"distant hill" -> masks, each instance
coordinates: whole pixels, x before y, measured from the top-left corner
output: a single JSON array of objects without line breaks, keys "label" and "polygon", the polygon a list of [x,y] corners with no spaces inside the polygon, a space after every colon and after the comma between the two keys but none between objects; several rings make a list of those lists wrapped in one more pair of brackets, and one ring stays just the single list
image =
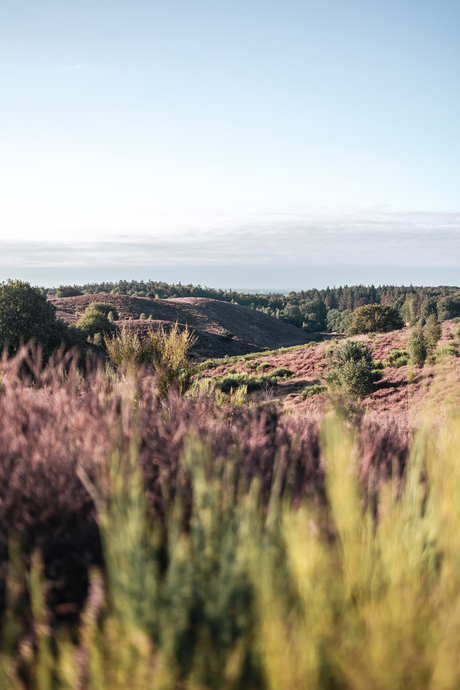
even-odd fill
[{"label": "distant hill", "polygon": [[[167,326],[176,322],[193,329],[198,339],[197,345],[192,352],[197,358],[221,357],[227,355],[234,355],[303,344],[320,338],[319,334],[311,334],[264,313],[242,306],[218,300],[192,297],[171,299],[155,299],[115,294],[100,293],[71,297],[57,298],[51,295],[47,298],[54,304],[57,310],[57,317],[68,323],[76,323],[89,305],[93,302],[103,302],[112,304],[118,311],[120,319],[116,324],[134,329],[141,335],[151,326]],[[224,340],[221,335],[224,330],[232,333],[234,337],[229,340]],[[138,320],[141,314],[152,317],[151,320]]]}]

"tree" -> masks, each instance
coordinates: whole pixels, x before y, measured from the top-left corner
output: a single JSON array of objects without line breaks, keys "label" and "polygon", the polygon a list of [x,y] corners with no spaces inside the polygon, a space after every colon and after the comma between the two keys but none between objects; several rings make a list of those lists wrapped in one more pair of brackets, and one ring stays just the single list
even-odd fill
[{"label": "tree", "polygon": [[328,355],[327,360],[329,366],[325,376],[326,383],[333,389],[340,390],[351,397],[361,399],[373,392],[375,383],[381,378],[381,373],[373,368],[372,352],[362,344],[349,341],[334,347],[332,355]]},{"label": "tree", "polygon": [[424,331],[427,349],[431,353],[435,349],[436,345],[441,337],[442,331],[441,326],[437,318],[436,313],[431,313],[428,317],[425,327]]},{"label": "tree", "polygon": [[355,335],[373,332],[378,333],[383,333],[398,330],[404,327],[404,322],[397,310],[390,306],[375,304],[373,305],[364,305],[355,310],[352,325],[348,332],[349,335]]},{"label": "tree", "polygon": [[32,341],[42,346],[44,358],[46,359],[63,343],[69,347],[81,343],[78,333],[56,317],[55,307],[39,289],[31,286],[28,282],[10,280],[0,283],[0,351],[6,347],[9,356],[14,355],[22,344],[26,344]]},{"label": "tree", "polygon": [[423,328],[416,326],[412,330],[408,343],[408,350],[410,358],[410,363],[419,367],[423,367],[427,354],[427,348]]}]

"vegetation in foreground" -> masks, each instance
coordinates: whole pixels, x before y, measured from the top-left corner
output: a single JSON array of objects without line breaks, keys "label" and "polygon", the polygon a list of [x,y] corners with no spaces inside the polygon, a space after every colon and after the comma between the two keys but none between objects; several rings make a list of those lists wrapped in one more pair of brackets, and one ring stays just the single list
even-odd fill
[{"label": "vegetation in foreground", "polygon": [[446,422],[441,429],[422,423],[409,446],[408,432],[390,420],[355,416],[352,422],[334,415],[321,419],[284,417],[273,406],[219,407],[208,397],[159,397],[154,377],[144,371],[116,376],[100,368],[83,378],[72,360],[64,356],[42,370],[30,360],[35,380],[25,379],[21,358],[31,356],[23,351],[15,359],[3,360],[0,405],[1,490],[0,529],[5,580],[0,666],[2,688],[103,688],[242,688],[441,689],[459,687],[458,649],[460,642],[460,547],[457,536],[460,517],[460,443],[458,417]]}]

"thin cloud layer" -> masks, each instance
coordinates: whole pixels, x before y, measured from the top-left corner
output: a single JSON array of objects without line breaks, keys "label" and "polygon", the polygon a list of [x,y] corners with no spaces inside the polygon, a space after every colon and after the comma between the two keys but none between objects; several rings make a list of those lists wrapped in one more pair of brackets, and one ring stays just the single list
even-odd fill
[{"label": "thin cloud layer", "polygon": [[150,263],[157,265],[251,265],[270,266],[294,264],[321,265],[340,264],[392,266],[460,266],[460,213],[404,213],[373,211],[345,211],[340,214],[268,214],[261,216],[248,216],[246,220],[215,217],[214,222],[208,217],[201,222],[195,218],[192,226],[169,227],[163,232],[119,234],[111,238],[85,242],[70,240],[66,242],[21,242],[12,240],[0,241],[0,267],[15,266],[138,266]]}]

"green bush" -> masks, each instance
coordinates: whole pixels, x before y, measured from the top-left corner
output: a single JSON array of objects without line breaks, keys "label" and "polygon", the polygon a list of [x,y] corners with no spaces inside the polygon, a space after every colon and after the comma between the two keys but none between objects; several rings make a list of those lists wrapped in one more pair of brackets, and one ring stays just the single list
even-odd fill
[{"label": "green bush", "polygon": [[386,366],[392,366],[396,368],[407,365],[409,361],[409,354],[406,350],[400,349],[392,349],[389,354],[388,354],[384,364]]},{"label": "green bush", "polygon": [[119,320],[119,315],[117,310],[112,304],[99,302],[92,302],[85,311],[85,314],[96,313],[100,313],[107,317],[111,311],[114,317],[114,320]]},{"label": "green bush", "polygon": [[311,384],[306,386],[302,392],[302,396],[305,398],[310,398],[327,391],[327,386],[316,384]]},{"label": "green bush", "polygon": [[427,347],[423,329],[416,325],[412,330],[409,338],[408,345],[409,360],[411,364],[422,368],[427,356]]},{"label": "green bush", "polygon": [[355,310],[353,314],[353,321],[351,327],[348,332],[349,335],[354,335],[370,333],[384,333],[403,328],[405,324],[401,316],[397,310],[392,307],[378,304],[372,305],[364,305]]},{"label": "green bush", "polygon": [[270,372],[270,376],[272,377],[276,377],[281,379],[284,378],[289,378],[295,376],[295,373],[287,368],[283,367],[279,367],[274,369]]},{"label": "green bush", "polygon": [[139,317],[140,320],[145,320],[147,319],[147,315],[145,313],[141,313]]},{"label": "green bush", "polygon": [[76,328],[80,330],[85,336],[87,338],[92,339],[98,333],[105,337],[112,335],[118,331],[118,327],[108,319],[109,318],[100,311],[91,308],[91,304],[77,323]]},{"label": "green bush", "polygon": [[113,311],[110,311],[107,316],[108,320],[112,323],[115,321],[115,317]]},{"label": "green bush", "polygon": [[372,352],[361,343],[348,341],[341,345],[337,345],[326,357],[328,367],[325,373],[325,381],[331,389],[340,391],[353,398],[362,399],[374,391],[374,383],[381,379],[381,373],[373,368]]},{"label": "green bush", "polygon": [[9,356],[14,355],[22,345],[33,341],[41,346],[46,360],[62,344],[69,348],[78,345],[83,345],[83,340],[76,329],[69,327],[63,322],[56,318],[56,311],[53,305],[39,289],[32,287],[27,282],[9,280],[0,284],[0,354],[6,346]]},{"label": "green bush", "polygon": [[436,314],[434,312],[428,316],[424,330],[425,337],[427,349],[428,353],[431,353],[435,348],[442,335],[442,330]]},{"label": "green bush", "polygon": [[439,362],[441,360],[446,357],[458,357],[459,353],[457,345],[446,345],[439,348],[433,353],[433,359],[435,363]]}]

